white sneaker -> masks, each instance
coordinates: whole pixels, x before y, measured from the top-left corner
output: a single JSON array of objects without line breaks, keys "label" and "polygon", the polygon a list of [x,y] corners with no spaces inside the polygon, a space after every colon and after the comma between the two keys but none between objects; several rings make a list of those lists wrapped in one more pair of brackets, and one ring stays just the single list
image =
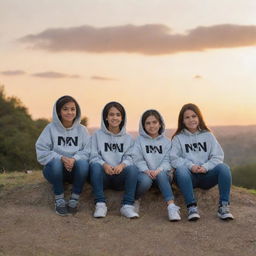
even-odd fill
[{"label": "white sneaker", "polygon": [[180,213],[180,207],[179,207],[174,204],[170,204],[170,206],[169,204],[167,208],[168,212],[168,216],[170,221],[177,221],[181,220]]},{"label": "white sneaker", "polygon": [[134,201],[134,206],[133,204],[134,208],[134,211],[138,214],[139,214],[140,206],[140,201],[142,200],[139,199]]},{"label": "white sneaker", "polygon": [[138,213],[135,212],[135,209],[133,205],[129,205],[125,204],[127,205],[123,205],[120,210],[121,214],[122,215],[128,218],[134,219],[132,218],[137,218],[139,217]]},{"label": "white sneaker", "polygon": [[99,202],[97,203],[96,204],[94,213],[94,217],[97,218],[102,218],[106,217],[107,211],[107,207],[105,203],[106,202]]}]

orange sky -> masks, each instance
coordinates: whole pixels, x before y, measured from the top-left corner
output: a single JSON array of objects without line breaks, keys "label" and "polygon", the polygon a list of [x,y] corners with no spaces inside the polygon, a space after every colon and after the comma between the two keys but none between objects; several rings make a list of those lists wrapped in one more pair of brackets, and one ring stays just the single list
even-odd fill
[{"label": "orange sky", "polygon": [[74,96],[80,104],[84,115],[88,116],[90,127],[99,126],[101,111],[106,102],[117,100],[125,106],[128,116],[128,129],[137,130],[139,117],[147,108],[157,108],[165,118],[167,128],[176,127],[178,112],[183,104],[193,102],[201,108],[208,125],[241,125],[256,124],[255,106],[256,82],[255,70],[256,62],[256,2],[252,0],[235,1],[227,0],[222,2],[209,0],[194,1],[190,0],[158,0],[122,1],[78,0],[74,2],[67,0],[46,0],[39,3],[32,0],[14,0],[0,1],[0,31],[1,46],[0,83],[5,86],[5,91],[8,96],[14,95],[20,98],[34,118],[51,117],[52,105],[58,97],[67,94]]}]

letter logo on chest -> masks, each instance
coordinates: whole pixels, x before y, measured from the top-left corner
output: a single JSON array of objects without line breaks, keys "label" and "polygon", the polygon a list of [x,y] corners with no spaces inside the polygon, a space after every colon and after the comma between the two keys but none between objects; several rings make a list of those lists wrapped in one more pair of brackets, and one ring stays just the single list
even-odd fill
[{"label": "letter logo on chest", "polygon": [[117,144],[119,143],[106,143],[105,141],[104,146],[104,151],[107,152],[109,151],[114,152],[120,152],[120,153],[124,152],[124,145],[123,143]]},{"label": "letter logo on chest", "polygon": [[193,152],[200,151],[198,152],[202,151],[207,152],[207,146],[206,142],[200,143],[202,142],[198,142],[198,143],[189,144],[185,144],[185,147],[186,153],[189,153],[189,151],[195,151]]},{"label": "letter logo on chest", "polygon": [[75,138],[70,137],[66,137],[58,136],[58,146],[78,146],[78,136],[73,137]]},{"label": "letter logo on chest", "polygon": [[145,148],[146,148],[146,152],[147,154],[152,153],[157,153],[161,154],[163,153],[162,146],[163,145],[158,146],[146,145]]}]

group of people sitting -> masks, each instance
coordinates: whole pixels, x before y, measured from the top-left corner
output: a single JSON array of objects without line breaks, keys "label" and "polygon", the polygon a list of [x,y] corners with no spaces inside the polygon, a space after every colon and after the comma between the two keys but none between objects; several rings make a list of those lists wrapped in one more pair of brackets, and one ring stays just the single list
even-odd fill
[{"label": "group of people sitting", "polygon": [[[164,119],[157,110],[151,109],[144,112],[141,117],[139,125],[139,136],[134,140],[126,131],[126,113],[124,107],[119,102],[109,102],[103,109],[102,113],[101,128],[90,136],[85,126],[80,124],[81,110],[76,100],[70,96],[63,96],[56,101],[53,108],[53,120],[43,130],[36,143],[36,152],[39,163],[43,165],[43,176],[52,184],[55,197],[55,209],[57,214],[64,216],[77,213],[78,204],[86,179],[91,183],[95,204],[94,218],[104,218],[108,211],[104,191],[107,187],[116,190],[124,190],[120,213],[127,218],[138,218],[141,198],[150,189],[152,185],[156,185],[160,190],[167,208],[167,214],[170,221],[181,221],[180,208],[175,203],[171,182],[176,183],[184,197],[187,208],[189,221],[194,221],[200,218],[196,200],[193,189],[197,187],[204,189],[209,189],[218,184],[219,190],[219,198],[217,214],[221,220],[232,220],[233,216],[229,210],[231,182],[231,172],[229,167],[223,163],[224,154],[220,145],[205,123],[200,110],[195,104],[186,104],[181,108],[178,119],[178,127],[171,140],[164,135],[165,129]],[[72,183],[72,191],[68,202],[64,196],[64,182]]]}]

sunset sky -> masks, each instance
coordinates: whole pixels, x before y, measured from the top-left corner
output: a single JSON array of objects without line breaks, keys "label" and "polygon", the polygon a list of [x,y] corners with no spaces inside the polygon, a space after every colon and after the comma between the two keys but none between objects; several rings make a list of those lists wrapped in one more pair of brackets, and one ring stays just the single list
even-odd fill
[{"label": "sunset sky", "polygon": [[4,85],[6,96],[17,96],[29,110],[33,118],[51,117],[53,103],[61,96],[68,94],[76,98],[82,108],[82,115],[89,117],[89,127],[99,126],[102,109],[106,103],[113,100],[118,101],[125,106],[128,117],[128,130],[137,130],[139,117],[146,109],[155,108],[161,112],[168,128],[176,128],[178,113],[183,104],[190,102],[197,104],[201,109],[208,125],[243,125],[256,124],[256,14],[256,0],[248,0],[129,0],[0,0],[0,84]]}]

